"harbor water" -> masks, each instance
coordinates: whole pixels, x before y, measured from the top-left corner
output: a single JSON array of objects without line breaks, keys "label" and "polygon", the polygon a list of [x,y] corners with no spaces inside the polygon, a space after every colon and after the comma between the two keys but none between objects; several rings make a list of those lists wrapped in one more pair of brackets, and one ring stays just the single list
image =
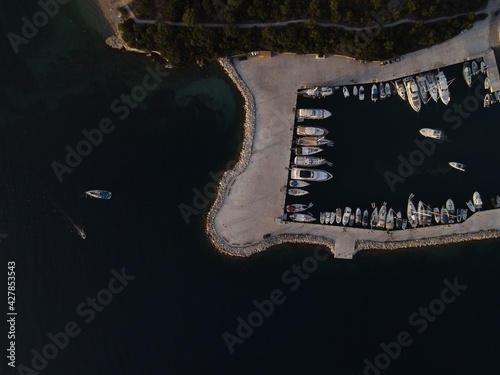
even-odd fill
[{"label": "harbor water", "polygon": [[[0,169],[0,275],[6,294],[7,262],[15,262],[16,282],[15,366],[24,366],[42,374],[72,375],[147,374],[266,374],[270,373],[361,374],[383,351],[381,345],[397,341],[400,332],[408,332],[413,341],[388,363],[383,374],[497,373],[500,367],[495,359],[498,337],[500,242],[494,241],[397,252],[361,252],[352,261],[339,261],[312,246],[283,245],[246,259],[230,258],[217,253],[204,236],[204,215],[213,196],[207,187],[231,159],[236,159],[241,141],[242,99],[217,64],[165,72],[148,56],[111,50],[103,42],[102,20],[96,9],[77,0],[60,7],[60,11],[15,53],[7,37],[1,38]],[[500,105],[473,111],[456,131],[442,118],[445,111],[474,91],[465,88],[458,65],[444,70],[452,82],[450,107],[430,103],[417,115],[398,97],[372,103],[367,96],[363,102],[337,94],[323,102],[300,99],[298,104],[326,105],[334,114],[325,123],[336,146],[323,153],[332,163],[333,180],[315,186],[310,196],[317,210],[340,207],[368,207],[372,201],[403,209],[409,193],[439,206],[449,197],[463,203],[476,190],[480,191],[487,206],[489,197],[499,192],[495,150],[500,131],[495,121]],[[397,171],[399,154],[408,158],[419,138],[419,127],[441,127],[449,137],[392,193],[384,179],[384,171]],[[21,33],[22,17],[30,18],[40,9],[38,4],[24,0],[0,5],[1,34]],[[467,286],[423,327],[408,320],[421,307],[427,307],[453,282]],[[125,112],[123,95],[137,96],[148,74],[159,84]],[[107,202],[83,198],[83,191],[105,188],[114,194]],[[67,330],[68,323],[75,333],[56,349],[51,337]],[[94,129],[101,129],[102,139],[94,133],[92,152],[79,145]],[[469,165],[466,174],[448,168],[447,161],[460,161]],[[1,374],[33,373],[11,368],[3,355]],[[187,221],[178,207],[183,204],[194,209]],[[5,323],[2,332],[4,354],[10,346]],[[57,177],[54,161],[70,168]],[[83,227],[87,239],[81,239],[74,226]],[[67,158],[72,149],[81,155]]]}]

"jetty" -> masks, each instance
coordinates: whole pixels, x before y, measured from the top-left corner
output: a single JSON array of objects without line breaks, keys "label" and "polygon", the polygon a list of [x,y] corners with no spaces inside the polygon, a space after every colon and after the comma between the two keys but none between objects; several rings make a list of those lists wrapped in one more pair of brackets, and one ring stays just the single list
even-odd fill
[{"label": "jetty", "polygon": [[494,90],[500,90],[500,79],[492,48],[500,45],[499,32],[500,18],[493,15],[497,2],[489,2],[487,19],[475,23],[471,29],[442,44],[401,56],[402,60],[385,66],[377,62],[362,62],[346,56],[328,56],[324,59],[317,59],[313,55],[278,54],[268,59],[249,58],[245,59],[219,59],[220,63],[240,91],[245,101],[244,139],[240,156],[233,168],[225,172],[219,182],[217,197],[207,215],[206,231],[215,247],[223,253],[234,256],[249,256],[281,243],[297,243],[320,244],[328,247],[336,258],[351,259],[357,251],[369,249],[394,249],[441,245],[458,242],[496,238],[500,238],[500,209],[477,212],[461,223],[395,231],[391,232],[358,228],[282,221],[289,173],[290,147],[292,142],[297,91],[303,87],[357,85],[383,81],[388,81],[466,61],[472,57],[485,59]]}]

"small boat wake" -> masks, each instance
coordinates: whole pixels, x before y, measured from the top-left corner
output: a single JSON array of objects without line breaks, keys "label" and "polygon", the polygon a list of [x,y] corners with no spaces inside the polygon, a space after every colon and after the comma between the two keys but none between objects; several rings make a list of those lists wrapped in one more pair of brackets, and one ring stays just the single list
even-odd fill
[{"label": "small boat wake", "polygon": [[60,211],[70,222],[76,230],[78,235],[83,239],[86,239],[86,235],[83,228],[76,225],[70,217],[61,209]]}]

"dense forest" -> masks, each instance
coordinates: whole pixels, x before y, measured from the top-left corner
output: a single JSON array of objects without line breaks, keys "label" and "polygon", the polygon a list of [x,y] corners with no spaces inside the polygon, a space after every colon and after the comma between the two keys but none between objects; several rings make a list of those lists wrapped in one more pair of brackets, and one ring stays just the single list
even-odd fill
[{"label": "dense forest", "polygon": [[478,16],[470,13],[457,18],[426,24],[422,21],[385,28],[379,26],[367,31],[347,31],[339,28],[318,26],[317,22],[311,19],[301,24],[292,24],[284,27],[240,28],[231,24],[221,27],[206,27],[199,25],[192,27],[172,26],[160,21],[153,25],[140,25],[129,19],[121,25],[122,37],[130,46],[151,51],[159,51],[173,66],[201,60],[212,61],[223,55],[235,55],[257,50],[267,50],[275,52],[318,53],[347,55],[366,60],[383,60],[440,43],[471,27],[474,22],[486,15]]},{"label": "dense forest", "polygon": [[136,15],[140,18],[154,19],[181,22],[189,21],[193,23],[202,22],[221,22],[230,23],[250,21],[280,21],[294,19],[310,19],[329,21],[358,26],[365,26],[373,21],[375,13],[382,19],[389,18],[393,21],[403,18],[410,18],[424,20],[444,16],[470,12],[485,8],[487,0],[134,0],[132,7]]}]

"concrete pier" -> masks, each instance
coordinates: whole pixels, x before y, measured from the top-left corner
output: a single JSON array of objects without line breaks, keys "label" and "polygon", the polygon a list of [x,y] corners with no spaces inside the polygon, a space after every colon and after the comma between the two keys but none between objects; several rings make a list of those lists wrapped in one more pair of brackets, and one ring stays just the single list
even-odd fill
[{"label": "concrete pier", "polygon": [[[342,56],[329,56],[323,60],[315,59],[314,55],[281,54],[268,59],[251,58],[243,61],[222,59],[220,63],[235,83],[245,99],[246,116],[243,149],[235,167],[225,173],[219,184],[218,195],[207,217],[206,229],[213,244],[222,252],[236,256],[247,256],[264,250],[272,246],[286,242],[320,244],[328,246],[337,258],[351,259],[357,251],[364,249],[394,249],[408,247],[427,246],[500,237],[500,209],[476,213],[462,223],[396,231],[389,233],[379,230],[287,222],[280,222],[283,214],[294,120],[297,89],[317,85],[367,84],[376,81],[387,81],[465,61],[472,56],[485,57],[491,75],[495,68],[498,78],[498,70],[491,47],[499,45],[499,20],[492,14],[498,6],[497,1],[491,1],[488,7],[488,18],[475,24],[473,28],[442,44],[402,56],[402,61],[381,67],[380,62],[364,63]],[[493,82],[500,88],[500,79],[490,76]],[[365,87],[365,92],[369,92],[369,87]]]}]

